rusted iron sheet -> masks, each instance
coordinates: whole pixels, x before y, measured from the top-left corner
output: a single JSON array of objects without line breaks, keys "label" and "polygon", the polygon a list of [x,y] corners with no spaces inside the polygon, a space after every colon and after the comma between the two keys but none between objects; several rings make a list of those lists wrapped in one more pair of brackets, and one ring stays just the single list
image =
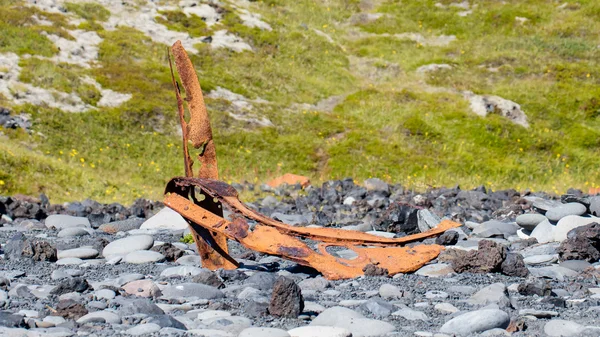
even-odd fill
[{"label": "rusted iron sheet", "polygon": [[[209,120],[197,75],[187,54],[179,41],[170,48],[186,94],[183,100],[171,66],[172,81],[174,85],[183,137],[184,160],[186,177],[173,178],[166,186],[164,204],[175,210],[188,221],[204,267],[214,270],[219,268],[232,269],[239,265],[228,253],[227,239],[235,240],[250,249],[284,258],[316,269],[329,279],[352,278],[364,274],[365,267],[373,265],[386,270],[389,275],[414,271],[439,255],[444,246],[418,244],[407,248],[402,245],[438,235],[451,228],[459,227],[460,224],[446,220],[430,231],[400,238],[384,238],[360,232],[331,228],[316,228],[294,227],[267,217],[247,207],[239,200],[236,190],[231,186],[218,180],[218,172],[216,152]],[[350,260],[334,256],[327,249],[332,247],[352,249],[358,257]],[[193,177],[193,162],[188,144],[199,151],[197,156],[200,166],[197,177]],[[233,213],[231,221],[223,218],[223,205]],[[191,115],[188,122],[185,118],[184,100]],[[258,223],[251,228],[246,219],[250,219]],[[304,242],[304,240],[313,240],[317,243]]]},{"label": "rusted iron sheet", "polygon": [[[198,153],[197,157],[200,165],[197,177],[204,178],[218,179],[218,169],[215,145],[212,138],[212,132],[209,119],[203,98],[201,87],[193,65],[180,41],[177,41],[171,48],[177,70],[186,94],[185,100],[190,114],[189,121],[185,121],[184,103],[173,72],[173,68],[170,61],[172,80],[176,95],[180,122],[182,127],[185,173],[187,177],[193,177],[193,161],[190,155],[189,143]],[[227,238],[216,232],[210,232],[205,228],[199,227],[192,231],[202,262],[204,267],[214,270],[220,268],[233,269],[238,266],[233,259],[227,259],[228,255]],[[208,209],[218,215],[222,215],[222,210],[217,208],[211,209],[213,205],[200,200],[197,204]]]},{"label": "rusted iron sheet", "polygon": [[[353,278],[364,274],[363,269],[370,264],[386,269],[390,275],[402,272],[413,272],[439,255],[444,246],[438,245],[417,245],[410,247],[399,246],[439,234],[448,229],[460,226],[457,222],[446,221],[430,231],[401,238],[384,238],[360,232],[329,228],[312,228],[294,227],[269,218],[246,207],[237,197],[237,193],[234,188],[227,184],[216,180],[180,177],[172,179],[166,187],[165,205],[175,210],[188,220],[212,231],[223,234],[229,239],[237,241],[249,249],[281,257],[316,269],[329,279]],[[192,200],[199,198],[196,194],[199,189],[205,199],[227,208],[235,215],[231,221],[197,206]],[[359,256],[355,259],[349,260],[336,257],[327,251],[327,247],[341,247],[353,250]],[[315,250],[301,240],[308,239],[317,241]],[[251,229],[245,217],[253,220],[258,223]]]}]

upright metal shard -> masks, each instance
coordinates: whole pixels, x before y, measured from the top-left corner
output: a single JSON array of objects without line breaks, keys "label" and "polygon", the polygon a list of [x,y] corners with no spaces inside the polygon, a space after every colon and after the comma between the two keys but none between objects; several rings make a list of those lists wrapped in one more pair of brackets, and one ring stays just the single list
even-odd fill
[{"label": "upright metal shard", "polygon": [[[190,116],[189,121],[185,121],[184,103],[171,67],[172,78],[177,100],[180,122],[182,127],[185,170],[186,176],[193,177],[193,161],[189,151],[191,150],[188,145],[189,143],[197,153],[198,162],[200,166],[196,177],[203,178],[218,179],[218,169],[215,145],[213,140],[212,131],[200,84],[193,65],[180,41],[177,41],[171,48],[177,70],[186,94],[185,98]],[[202,227],[196,228],[190,223],[192,231],[202,262],[203,267],[213,270],[221,268],[234,270],[237,266],[232,259],[227,259],[228,246],[226,237],[218,232],[212,232]],[[223,210],[200,199],[196,203],[221,217]]]}]

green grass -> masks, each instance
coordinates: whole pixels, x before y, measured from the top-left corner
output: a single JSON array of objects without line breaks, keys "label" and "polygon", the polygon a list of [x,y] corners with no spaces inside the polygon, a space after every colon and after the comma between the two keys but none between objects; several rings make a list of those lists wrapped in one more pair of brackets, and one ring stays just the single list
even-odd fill
[{"label": "green grass", "polygon": [[90,21],[107,21],[110,16],[110,12],[105,8],[101,5],[93,2],[85,2],[81,3],[65,2],[64,7],[68,12],[72,12],[84,19]]},{"label": "green grass", "polygon": [[[386,1],[372,11],[386,14],[375,21],[356,25],[347,24],[349,17],[361,11],[359,1],[268,1],[251,2],[250,8],[272,26],[272,32],[244,26],[235,9],[224,3],[224,19],[209,28],[200,18],[177,11],[161,12],[156,22],[198,38],[225,28],[251,45],[254,51],[238,53],[198,43],[198,54],[191,55],[205,93],[219,86],[252,99],[264,98],[269,104],[255,104],[254,113],[269,118],[276,126],[264,128],[250,126],[229,116],[230,102],[206,98],[217,146],[222,180],[262,182],[280,173],[291,172],[310,176],[316,183],[326,179],[352,177],[359,181],[375,176],[416,189],[455,185],[468,188],[484,184],[494,189],[507,188],[543,190],[560,194],[570,187],[585,189],[599,186],[600,106],[600,5],[594,0],[579,1],[559,10],[555,2],[537,0],[497,2],[478,0],[472,14],[460,17],[461,8],[434,6],[438,2],[448,6],[452,1]],[[123,106],[76,114],[32,106],[11,107],[16,111],[32,114],[35,132],[29,135],[4,129],[8,137],[0,147],[0,194],[47,192],[55,202],[91,197],[104,202],[129,202],[140,196],[158,199],[168,178],[183,173],[174,95],[172,91],[165,45],[159,44],[135,29],[121,26],[106,32],[99,23],[109,18],[100,6],[67,4],[67,10],[87,20],[79,29],[94,29],[104,39],[99,48],[99,63],[89,70],[36,58],[21,59],[21,79],[37,86],[77,93],[94,105],[99,94],[81,82],[80,76],[91,76],[105,88],[134,95]],[[73,29],[60,14],[45,15],[56,27],[38,26],[30,17],[43,14],[16,1],[0,0],[0,51],[51,57],[58,51],[39,31],[68,36],[66,29]],[[521,104],[531,126],[528,130],[495,115],[482,118],[473,114],[460,91],[501,96]],[[424,36],[455,35],[457,39],[446,46],[424,46],[392,35],[413,32]],[[333,95],[346,96],[331,112],[318,112],[292,104],[301,103],[314,104]],[[449,63],[453,69],[420,75],[414,70],[429,63]],[[331,42],[314,30],[330,35]],[[522,24],[514,17],[528,18]],[[451,90],[435,92],[435,87]]]}]

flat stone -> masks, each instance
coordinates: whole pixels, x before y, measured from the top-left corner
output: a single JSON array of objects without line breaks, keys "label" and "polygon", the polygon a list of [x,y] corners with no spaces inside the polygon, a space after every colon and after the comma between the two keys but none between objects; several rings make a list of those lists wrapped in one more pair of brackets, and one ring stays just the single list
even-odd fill
[{"label": "flat stone", "polygon": [[200,266],[201,264],[201,259],[199,255],[185,255],[175,261],[175,263],[180,264],[178,265],[195,266]]},{"label": "flat stone", "polygon": [[558,256],[553,254],[554,255],[535,255],[524,258],[524,263],[527,265],[533,265],[531,266],[539,265],[550,264],[557,261],[558,260]]},{"label": "flat stone", "polygon": [[[596,222],[600,223],[600,218],[594,217],[583,217],[575,215],[570,215],[562,218],[558,222],[555,229],[553,233],[553,237],[554,241],[561,242],[567,239],[567,235],[570,230],[587,225]],[[580,205],[584,208],[586,206]]]},{"label": "flat stone", "polygon": [[381,298],[386,299],[394,299],[401,298],[403,295],[403,291],[398,287],[394,285],[390,284],[382,284],[379,289],[379,294]]},{"label": "flat stone", "polygon": [[538,224],[547,219],[544,215],[535,213],[532,213],[528,214],[523,214],[516,217],[515,221],[519,226],[527,230],[532,231],[533,231]]},{"label": "flat stone", "polygon": [[58,259],[72,258],[87,259],[91,259],[96,257],[100,254],[99,253],[96,249],[90,248],[75,248],[77,249],[73,249],[58,251],[57,253]]},{"label": "flat stone", "polygon": [[578,323],[571,321],[559,319],[554,319],[547,322],[544,326],[544,333],[548,336],[555,337],[564,336],[562,337],[575,336],[580,336],[585,329],[585,327]]},{"label": "flat stone", "polygon": [[108,244],[103,250],[103,256],[107,258],[114,255],[125,255],[131,252],[141,250],[145,250],[149,249],[153,246],[154,240],[152,236],[148,235],[134,235],[136,236],[131,236],[121,239],[116,240]]},{"label": "flat stone", "polygon": [[223,292],[222,292],[216,288],[203,284],[189,283],[180,284],[167,286],[162,289],[162,299],[170,299],[187,298],[196,297],[200,299],[212,299],[223,298],[224,296]]},{"label": "flat stone", "polygon": [[304,279],[298,283],[298,286],[303,290],[313,290],[322,291],[331,286],[331,284],[328,280],[321,276],[316,276],[318,277]]},{"label": "flat stone", "polygon": [[572,215],[581,215],[586,213],[587,209],[583,204],[577,203],[567,203],[559,206],[551,208],[546,212],[545,216],[551,221],[558,221],[567,216]]},{"label": "flat stone", "polygon": [[549,220],[544,220],[539,223],[531,233],[530,237],[537,239],[538,243],[545,243],[554,241],[554,234],[555,226],[551,224]]},{"label": "flat stone", "polygon": [[202,273],[203,269],[198,267],[183,265],[185,266],[179,266],[167,268],[162,271],[160,275],[162,277],[173,277],[190,276],[194,276],[198,275]]},{"label": "flat stone", "polygon": [[119,324],[122,322],[119,316],[113,312],[109,311],[97,311],[95,312],[89,313],[79,318],[76,322],[80,324],[91,323],[100,323]]},{"label": "flat stone", "polygon": [[129,335],[138,336],[148,335],[157,332],[161,330],[163,328],[159,325],[154,323],[144,323],[146,324],[141,324],[134,327],[126,330],[125,333]]},{"label": "flat stone", "polygon": [[468,312],[453,318],[441,327],[440,332],[448,334],[454,334],[467,336],[476,333],[496,328],[506,328],[510,322],[510,317],[506,312],[496,309],[483,309],[481,310]]},{"label": "flat stone", "polygon": [[103,224],[98,227],[100,231],[111,234],[115,234],[119,232],[125,232],[136,229],[139,229],[142,224],[145,220],[142,218],[131,218],[127,219]]},{"label": "flat stone", "polygon": [[160,229],[179,230],[183,230],[188,228],[188,224],[184,218],[172,209],[165,207],[156,214],[144,222],[140,227],[140,229]]},{"label": "flat stone", "polygon": [[348,330],[344,328],[327,326],[305,326],[303,327],[295,328],[288,331],[289,336],[294,337],[353,337],[353,334]]},{"label": "flat stone", "polygon": [[558,253],[558,248],[560,244],[556,242],[551,242],[549,243],[536,245],[527,247],[518,252],[525,258],[536,255],[553,255]]},{"label": "flat stone", "polygon": [[56,326],[65,323],[66,321],[63,317],[59,316],[46,316],[45,318],[44,316],[43,322],[49,323],[54,326]]},{"label": "flat stone", "polygon": [[529,268],[531,275],[538,277],[544,277],[558,280],[559,281],[564,281],[566,277],[573,278],[571,277],[576,277],[579,273],[570,269],[558,266],[559,265],[554,265],[550,266],[535,268]]},{"label": "flat stone", "polygon": [[80,265],[84,263],[84,262],[82,259],[78,258],[62,258],[64,259],[60,259],[55,262],[58,265]]},{"label": "flat stone", "polygon": [[566,261],[560,262],[559,265],[561,267],[567,268],[577,272],[581,272],[593,265],[588,262],[583,260],[568,260]]},{"label": "flat stone", "polygon": [[109,289],[102,289],[94,292],[95,296],[98,299],[105,299],[109,300],[114,299],[116,295],[115,292]]},{"label": "flat stone", "polygon": [[202,320],[209,319],[217,317],[227,317],[231,316],[231,313],[226,311],[220,310],[208,310],[198,313],[197,318],[198,320]]},{"label": "flat stone", "polygon": [[425,298],[430,299],[445,299],[449,297],[448,293],[441,291],[435,290],[431,290],[433,291],[427,291],[425,294]]},{"label": "flat stone", "polygon": [[153,281],[149,280],[138,280],[127,283],[121,287],[129,294],[141,297],[159,297],[162,293],[158,287]]},{"label": "flat stone", "polygon": [[154,251],[146,250],[138,250],[140,251],[135,251],[127,254],[124,258],[124,262],[133,264],[137,264],[152,263],[161,262],[165,260],[165,256],[162,254]]},{"label": "flat stone", "polygon": [[378,336],[387,334],[395,330],[395,327],[389,323],[382,321],[364,318],[360,313],[350,309],[342,307],[332,307],[319,314],[310,324],[310,326],[333,326],[347,329],[351,332],[353,337],[372,336]]},{"label": "flat stone", "polygon": [[61,238],[68,237],[78,237],[83,236],[90,235],[90,232],[83,227],[68,227],[70,228],[65,228],[60,231],[57,235],[57,237]]},{"label": "flat stone", "polygon": [[550,209],[558,207],[563,204],[561,202],[554,200],[549,200],[538,197],[526,196],[525,199],[531,202],[532,202],[532,206],[543,213],[547,212]]},{"label": "flat stone", "polygon": [[408,308],[404,308],[399,310],[392,313],[393,316],[398,316],[411,321],[419,320],[424,321],[428,321],[429,317],[424,313],[420,311],[415,310]]},{"label": "flat stone", "polygon": [[218,317],[202,320],[202,324],[206,325],[210,329],[216,329],[230,333],[236,336],[243,330],[252,326],[252,321],[246,317],[236,316],[230,316],[228,317]]},{"label": "flat stone", "polygon": [[519,310],[519,315],[522,316],[534,316],[538,318],[550,318],[558,316],[558,312],[554,311],[549,311],[530,309],[523,309]]},{"label": "flat stone", "polygon": [[234,334],[216,329],[190,329],[192,330],[187,330],[187,334],[192,336],[203,337],[237,337]]},{"label": "flat stone", "polygon": [[466,302],[473,305],[486,305],[492,303],[503,305],[509,305],[509,300],[507,294],[506,286],[502,283],[495,283],[490,285],[483,288],[471,296]]},{"label": "flat stone", "polygon": [[441,263],[432,264],[426,265],[417,270],[415,274],[422,276],[433,277],[440,277],[448,275],[454,273],[453,269],[449,264]]},{"label": "flat stone", "polygon": [[473,229],[472,234],[478,237],[485,238],[489,238],[495,236],[502,236],[506,238],[511,235],[515,235],[519,227],[514,223],[508,223],[495,220],[492,220],[485,222]]},{"label": "flat stone", "polygon": [[77,217],[68,215],[60,214],[54,214],[48,216],[45,220],[46,227],[51,228],[55,228],[61,230],[67,228],[76,227],[80,227],[91,228],[91,225],[88,219],[84,217]]},{"label": "flat stone", "polygon": [[453,305],[449,303],[439,303],[434,306],[434,309],[442,313],[447,314],[451,314],[455,313],[459,311],[460,310]]},{"label": "flat stone", "polygon": [[290,337],[291,335],[286,331],[281,329],[273,328],[253,327],[243,329],[237,337]]}]

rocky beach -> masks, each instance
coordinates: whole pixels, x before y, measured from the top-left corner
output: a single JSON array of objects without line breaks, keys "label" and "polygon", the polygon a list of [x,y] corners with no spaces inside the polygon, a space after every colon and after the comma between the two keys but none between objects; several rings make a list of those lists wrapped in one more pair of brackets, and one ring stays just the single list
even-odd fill
[{"label": "rocky beach", "polygon": [[[246,184],[233,184],[240,191],[260,190],[263,196],[247,205],[271,217],[296,226],[336,227],[396,238],[434,228],[443,218],[458,221],[462,226],[423,242],[446,245],[439,257],[412,274],[366,276],[329,282],[314,270],[280,258],[253,252],[232,241],[229,250],[240,263],[239,269],[210,271],[201,267],[194,243],[182,239],[189,231],[183,218],[158,202],[139,199],[133,205],[101,204],[90,200],[56,205],[43,196],[39,199],[19,196],[1,197],[0,334],[4,336],[94,336],[132,335],[145,336],[298,336],[578,336],[599,334],[600,288],[597,283],[600,252],[600,228],[596,216],[600,210],[600,199],[572,189],[562,197],[511,190],[489,191],[483,186],[473,190],[454,188],[433,189],[419,193],[373,178],[358,184],[350,179],[326,182],[320,187],[283,186],[276,188]],[[335,252],[342,260],[355,258],[349,249]]]}]

